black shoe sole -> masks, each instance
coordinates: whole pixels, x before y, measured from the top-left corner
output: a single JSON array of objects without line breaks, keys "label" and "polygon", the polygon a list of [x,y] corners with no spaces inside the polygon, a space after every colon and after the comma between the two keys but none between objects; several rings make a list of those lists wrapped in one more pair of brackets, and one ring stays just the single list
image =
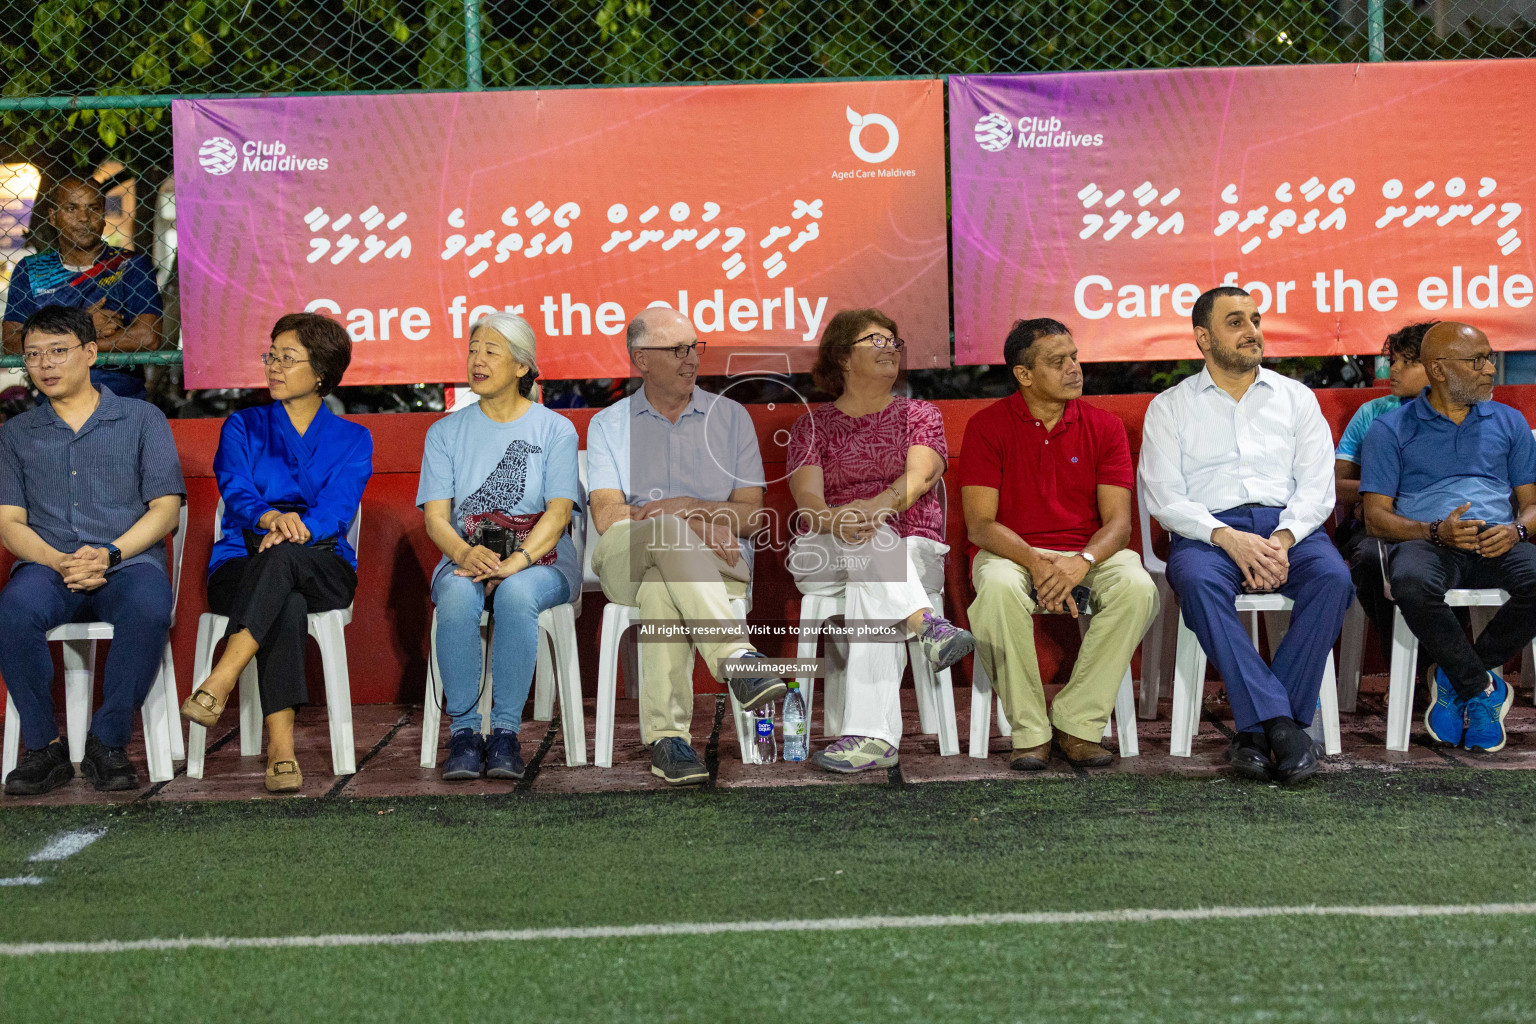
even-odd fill
[{"label": "black shoe sole", "polygon": [[482,777],[482,772],[472,772],[468,770],[461,770],[457,771],[444,773],[439,777],[444,781],[471,781]]},{"label": "black shoe sole", "polygon": [[669,785],[676,786],[696,785],[708,781],[708,770],[702,770],[696,774],[670,776],[661,768],[652,765],[651,771],[653,775],[661,779]]},{"label": "black shoe sole", "polygon": [[94,765],[89,759],[82,763],[82,774],[97,791],[109,792],[116,791],[127,791],[139,788],[139,783],[136,775],[119,775],[103,777],[99,775]]},{"label": "black shoe sole", "polygon": [[520,780],[526,775],[526,767],[523,771],[514,772],[509,769],[499,768],[489,769],[485,772],[486,778],[506,780]]},{"label": "black shoe sole", "polygon": [[11,779],[5,783],[4,791],[7,796],[29,796],[45,794],[68,783],[74,776],[73,766],[63,765],[53,770],[45,779],[37,783],[32,783]]},{"label": "black shoe sole", "polygon": [[1237,776],[1251,781],[1268,783],[1274,780],[1271,768],[1261,765],[1257,765],[1250,762],[1227,759],[1225,762]]},{"label": "black shoe sole", "polygon": [[753,698],[750,703],[742,701],[737,697],[738,702],[744,710],[754,711],[775,700],[782,698],[788,691],[788,684],[780,680],[774,684],[767,687]]},{"label": "black shoe sole", "polygon": [[1317,775],[1321,769],[1321,763],[1314,762],[1311,766],[1305,767],[1294,773],[1283,775],[1277,772],[1274,777],[1274,781],[1283,786],[1294,786],[1306,781]]}]

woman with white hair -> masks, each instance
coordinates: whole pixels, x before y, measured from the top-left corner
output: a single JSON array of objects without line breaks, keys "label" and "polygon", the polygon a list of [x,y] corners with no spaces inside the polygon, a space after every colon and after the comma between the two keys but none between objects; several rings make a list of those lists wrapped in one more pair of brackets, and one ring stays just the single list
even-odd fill
[{"label": "woman with white hair", "polygon": [[[519,743],[520,726],[536,663],[539,613],[569,600],[581,586],[581,570],[568,529],[573,511],[580,503],[576,431],[568,420],[530,398],[538,372],[534,331],[521,316],[495,312],[476,321],[471,330],[467,364],[468,385],[480,400],[433,424],[426,437],[417,502],[424,512],[427,533],[444,555],[433,575],[432,594],[437,611],[436,649],[446,715],[451,719],[450,749],[441,776],[446,780],[521,778],[526,770]],[[480,733],[479,701],[483,667],[479,620],[486,609],[493,613],[491,734],[488,739]]]}]

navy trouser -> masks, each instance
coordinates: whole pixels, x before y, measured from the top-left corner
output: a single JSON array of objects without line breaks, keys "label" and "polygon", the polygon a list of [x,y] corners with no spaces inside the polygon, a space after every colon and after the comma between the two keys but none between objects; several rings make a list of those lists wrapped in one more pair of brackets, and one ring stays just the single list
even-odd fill
[{"label": "navy trouser", "polygon": [[[1327,659],[1355,593],[1349,569],[1323,530],[1316,530],[1290,549],[1288,579],[1279,592],[1294,602],[1289,628],[1270,665],[1264,663],[1234,606],[1235,597],[1242,592],[1242,571],[1223,550],[1205,542],[1174,536],[1167,564],[1168,580],[1180,601],[1183,617],[1224,680],[1238,731],[1261,732],[1263,720],[1289,716],[1304,727],[1312,722]],[[1277,528],[1281,508],[1248,506],[1214,514],[1217,519],[1234,529],[1267,537]]]},{"label": "navy trouser", "polygon": [[90,730],[106,747],[126,747],[132,731],[134,714],[141,708],[160,667],[172,614],[172,588],[164,567],[149,561],[122,566],[107,575],[107,583],[91,592],[69,591],[58,572],[34,563],[20,565],[0,594],[0,673],[20,716],[23,743],[28,750],[39,750],[59,737],[52,696],[53,666],[45,633],[60,624],[104,620],[115,627],[102,674],[103,703],[93,716]]}]

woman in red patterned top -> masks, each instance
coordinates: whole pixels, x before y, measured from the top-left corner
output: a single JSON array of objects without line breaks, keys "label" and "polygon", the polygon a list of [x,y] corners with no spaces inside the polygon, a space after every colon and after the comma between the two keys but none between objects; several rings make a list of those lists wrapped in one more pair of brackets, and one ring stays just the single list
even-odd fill
[{"label": "woman in red patterned top", "polygon": [[905,663],[905,641],[915,634],[937,671],[950,667],[973,649],[974,638],[941,617],[945,515],[936,489],[946,468],[947,446],[941,414],[934,405],[891,394],[901,370],[902,342],[895,323],[876,309],[837,312],[824,330],[813,375],[817,386],[836,398],[801,417],[792,428],[789,450],[790,487],[797,504],[798,535],[792,543],[788,565],[802,593],[845,597],[845,622],[851,627],[895,627],[888,636],[827,642],[846,651],[845,659],[832,656],[828,664],[844,663],[845,687],[839,739],[812,759],[830,771],[852,772],[895,765],[902,728],[899,687]]}]

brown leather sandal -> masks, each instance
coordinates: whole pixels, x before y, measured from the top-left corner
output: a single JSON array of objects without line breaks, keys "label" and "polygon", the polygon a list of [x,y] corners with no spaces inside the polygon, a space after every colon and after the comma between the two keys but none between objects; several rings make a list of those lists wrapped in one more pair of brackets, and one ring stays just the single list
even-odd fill
[{"label": "brown leather sandal", "polygon": [[213,728],[226,705],[228,698],[218,699],[208,690],[198,686],[181,705],[180,713],[186,719],[207,728]]},{"label": "brown leather sandal", "polygon": [[297,792],[301,790],[303,781],[302,774],[296,761],[290,760],[274,762],[267,767],[265,778],[265,787],[268,792],[274,793]]}]

